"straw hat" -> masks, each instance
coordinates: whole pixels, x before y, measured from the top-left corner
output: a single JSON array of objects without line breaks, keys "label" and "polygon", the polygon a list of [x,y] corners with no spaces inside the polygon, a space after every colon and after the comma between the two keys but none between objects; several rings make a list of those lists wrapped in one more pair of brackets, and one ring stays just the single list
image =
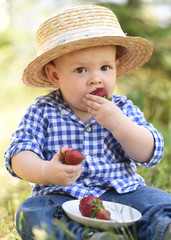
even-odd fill
[{"label": "straw hat", "polygon": [[119,59],[119,63],[117,67],[117,78],[131,72],[141,66],[148,61],[152,53],[152,46],[148,41],[139,37],[131,37],[124,34],[116,17],[112,11],[104,7],[93,5],[81,6],[66,10],[49,19],[42,24],[40,26],[36,34],[36,39],[38,52],[38,56],[26,67],[23,73],[23,82],[30,86],[53,89],[55,87],[49,81],[44,70],[44,66],[49,62],[58,57],[73,51],[96,46],[113,45],[117,45],[117,58]]}]

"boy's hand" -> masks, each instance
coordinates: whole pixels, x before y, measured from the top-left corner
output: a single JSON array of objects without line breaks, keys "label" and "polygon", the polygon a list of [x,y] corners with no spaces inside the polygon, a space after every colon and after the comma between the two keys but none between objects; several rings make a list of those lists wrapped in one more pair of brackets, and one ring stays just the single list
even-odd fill
[{"label": "boy's hand", "polygon": [[87,104],[87,111],[95,118],[98,123],[112,132],[114,132],[117,127],[119,123],[122,118],[123,114],[119,108],[112,102],[104,98],[98,96],[90,95],[92,94],[88,94],[84,97],[83,101]]},{"label": "boy's hand", "polygon": [[45,161],[44,164],[44,174],[47,184],[53,184],[61,186],[66,186],[70,185],[76,181],[79,177],[81,175],[82,169],[82,164],[72,165],[67,165],[63,163],[60,157],[60,152],[58,151],[51,160],[52,161]]},{"label": "boy's hand", "polygon": [[149,130],[144,127],[140,126],[135,123],[125,115],[122,112],[115,104],[101,97],[88,94],[82,99],[87,105],[87,110],[96,120],[99,124],[108,129],[112,133],[115,138],[121,145],[128,156],[132,159],[138,162],[144,163],[149,161],[153,155],[154,151],[154,139],[152,134]]}]

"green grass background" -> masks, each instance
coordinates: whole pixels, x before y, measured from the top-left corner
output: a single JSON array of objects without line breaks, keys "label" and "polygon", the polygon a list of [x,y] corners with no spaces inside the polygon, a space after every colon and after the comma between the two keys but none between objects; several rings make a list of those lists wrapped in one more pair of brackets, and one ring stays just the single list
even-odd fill
[{"label": "green grass background", "polygon": [[[48,17],[55,14],[60,7],[58,1],[49,1],[47,8],[42,7],[42,1],[34,0],[17,0],[13,1],[8,1],[9,5],[11,21],[9,27],[0,36],[0,190],[1,194],[0,201],[0,239],[7,240],[15,240],[19,239],[14,224],[15,211],[21,202],[30,196],[31,188],[28,183],[13,177],[7,172],[4,166],[4,160],[3,155],[10,141],[10,136],[15,130],[22,115],[29,104],[33,103],[36,97],[48,93],[46,90],[36,89],[24,86],[21,82],[21,78],[22,72],[28,62],[32,60],[36,53],[34,42],[35,32],[35,25],[42,22]],[[123,28],[124,32],[131,36],[139,36],[147,39],[153,44],[154,50],[152,57],[148,63],[140,69],[129,75],[117,80],[117,93],[127,95],[144,113],[147,120],[152,123],[163,134],[165,142],[164,155],[162,161],[155,167],[151,169],[144,167],[138,167],[138,173],[142,175],[149,186],[160,188],[171,193],[171,94],[171,29],[169,23],[162,27],[159,20],[154,18],[152,12],[149,12],[149,4],[142,4],[143,1],[137,0],[128,0],[126,5],[112,4],[107,4],[107,7],[111,8],[116,14]],[[86,4],[93,1],[81,1],[74,1]]]},{"label": "green grass background", "polygon": [[[3,155],[6,148],[10,142],[10,135],[15,129],[23,113],[28,105],[34,101],[37,96],[42,95],[47,93],[49,91],[43,90],[33,89],[29,87],[26,87],[21,84],[11,87],[6,85],[2,86],[3,91],[0,97],[1,108],[0,119],[1,132],[0,141],[0,183],[1,194],[0,203],[0,239],[19,239],[15,229],[14,222],[15,212],[17,208],[22,201],[30,196],[31,189],[30,185],[26,182],[13,177],[7,172],[4,166],[4,160]],[[164,136],[166,142],[164,156],[162,160],[155,168],[149,169],[145,167],[138,167],[138,171],[145,179],[147,184],[151,186],[160,188],[169,192],[171,192],[171,177],[170,173],[171,168],[170,159],[170,150],[169,146],[170,142],[170,132],[165,128],[159,127]]]}]

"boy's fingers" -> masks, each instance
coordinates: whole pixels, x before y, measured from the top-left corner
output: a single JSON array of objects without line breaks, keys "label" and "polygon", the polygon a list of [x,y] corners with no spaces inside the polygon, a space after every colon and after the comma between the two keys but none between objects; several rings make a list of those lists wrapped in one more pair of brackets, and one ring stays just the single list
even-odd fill
[{"label": "boy's fingers", "polygon": [[73,165],[68,165],[64,164],[65,167],[65,171],[69,174],[75,174],[81,171],[82,167],[82,165],[81,164]]},{"label": "boy's fingers", "polygon": [[96,117],[96,113],[98,111],[91,108],[92,107],[87,107],[87,111],[94,117]]},{"label": "boy's fingers", "polygon": [[62,163],[62,160],[60,155],[60,151],[59,151],[54,155],[52,160],[57,161],[61,163]]},{"label": "boy's fingers", "polygon": [[103,104],[106,99],[102,97],[96,96],[91,94],[87,94],[83,99],[83,101],[88,101],[89,100],[93,102],[100,103],[98,104]]}]

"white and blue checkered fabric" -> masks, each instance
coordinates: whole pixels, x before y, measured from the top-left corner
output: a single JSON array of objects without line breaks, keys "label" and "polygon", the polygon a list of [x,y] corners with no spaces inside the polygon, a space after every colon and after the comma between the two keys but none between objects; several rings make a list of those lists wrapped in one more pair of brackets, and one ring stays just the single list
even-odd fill
[{"label": "white and blue checkered fabric", "polygon": [[152,167],[156,165],[161,160],[163,153],[163,138],[159,132],[154,128],[152,124],[146,122],[142,113],[137,106],[133,105],[133,103],[124,96],[113,95],[112,100],[122,111],[128,117],[139,125],[143,126],[151,131],[154,137],[155,143],[155,147],[154,154],[150,162],[142,164],[136,163],[126,155],[120,144],[116,140],[113,136],[110,131],[101,126],[92,118],[88,124],[86,124],[78,118],[63,100],[59,90],[42,97],[37,98],[36,102],[28,108],[19,125],[16,131],[12,136],[12,141],[5,154],[6,162],[6,166],[9,172],[14,176],[16,176],[12,170],[10,160],[13,155],[24,150],[29,150],[34,152],[43,160],[51,160],[55,153],[63,146],[80,150],[86,157],[82,164],[83,168],[82,174],[76,182],[69,186],[44,185],[34,184],[32,194],[32,196],[54,193],[56,192],[69,194],[79,199],[89,195],[99,196],[113,186],[119,194],[134,191],[138,185],[145,184],[144,179],[136,173],[136,164]]}]

